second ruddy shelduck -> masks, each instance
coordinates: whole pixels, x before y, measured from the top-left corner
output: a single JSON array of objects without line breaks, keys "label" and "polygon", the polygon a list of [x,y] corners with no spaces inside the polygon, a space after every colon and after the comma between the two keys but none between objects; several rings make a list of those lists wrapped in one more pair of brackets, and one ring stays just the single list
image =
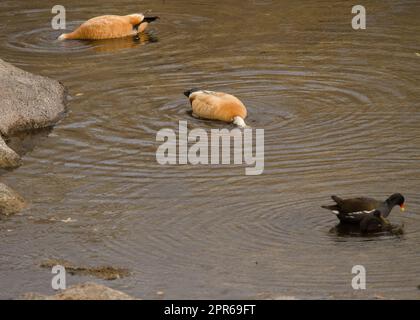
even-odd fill
[{"label": "second ruddy shelduck", "polygon": [[85,22],[72,32],[60,35],[59,40],[71,39],[78,40],[94,40],[118,38],[129,36],[133,36],[144,31],[147,27],[149,22],[151,22],[159,18],[158,16],[150,17],[146,17],[142,14],[132,14],[123,16],[113,15],[107,15],[95,17]]},{"label": "second ruddy shelduck", "polygon": [[247,127],[244,120],[247,116],[247,110],[244,104],[239,99],[232,95],[226,93],[203,90],[195,88],[184,92],[184,95],[188,97],[191,104],[193,115],[195,117],[206,119],[217,120],[236,124],[239,127],[243,128]]}]

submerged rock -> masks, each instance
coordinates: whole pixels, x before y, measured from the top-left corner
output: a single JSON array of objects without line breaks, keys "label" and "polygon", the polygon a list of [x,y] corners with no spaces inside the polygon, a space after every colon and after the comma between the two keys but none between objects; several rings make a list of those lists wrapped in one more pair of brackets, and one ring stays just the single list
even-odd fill
[{"label": "submerged rock", "polygon": [[20,166],[21,162],[20,156],[13,150],[9,148],[0,135],[0,168],[14,168]]},{"label": "submerged rock", "polygon": [[108,287],[99,284],[87,282],[88,283],[78,284],[70,287],[56,294],[51,296],[43,295],[35,293],[28,293],[23,296],[24,299],[31,300],[134,300],[134,298],[120,291],[112,289]]},{"label": "submerged rock", "polygon": [[0,168],[16,167],[20,164],[18,155],[6,145],[2,137],[6,137],[16,132],[49,127],[57,123],[63,116],[66,110],[65,103],[65,88],[58,81],[24,71],[0,59],[0,115]]},{"label": "submerged rock", "polygon": [[87,275],[94,276],[101,279],[108,280],[113,280],[121,278],[129,275],[129,270],[122,268],[118,268],[110,266],[100,266],[96,267],[82,266],[78,266],[66,260],[54,259],[50,259],[41,263],[41,267],[47,268],[51,268],[56,265],[60,265],[64,267],[67,272],[72,275]]},{"label": "submerged rock", "polygon": [[1,183],[0,184],[0,216],[3,215],[8,216],[16,213],[20,211],[24,208],[26,207],[26,203],[24,199],[18,194],[13,190],[7,186]]}]

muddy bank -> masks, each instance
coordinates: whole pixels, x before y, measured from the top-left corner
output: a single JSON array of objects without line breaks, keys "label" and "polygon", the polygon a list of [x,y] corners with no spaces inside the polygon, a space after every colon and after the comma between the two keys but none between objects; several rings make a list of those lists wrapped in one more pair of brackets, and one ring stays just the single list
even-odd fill
[{"label": "muddy bank", "polygon": [[0,115],[0,168],[13,168],[20,165],[20,159],[19,155],[7,146],[3,139],[17,132],[31,130],[53,126],[62,118],[66,110],[65,103],[66,95],[64,86],[57,81],[41,76],[32,74],[16,67],[0,59]]},{"label": "muddy bank", "polygon": [[129,270],[122,268],[118,268],[110,266],[100,266],[96,267],[82,266],[78,266],[70,262],[65,260],[55,259],[50,259],[41,263],[40,267],[47,268],[51,268],[56,265],[60,265],[64,267],[69,274],[74,275],[87,275],[96,277],[101,279],[108,280],[113,280],[121,278],[129,275]]},{"label": "muddy bank", "polygon": [[120,291],[112,289],[108,287],[99,284],[87,282],[87,283],[80,284],[73,286],[54,295],[50,296],[34,293],[30,293],[24,294],[22,298],[28,300],[134,300],[136,299]]}]

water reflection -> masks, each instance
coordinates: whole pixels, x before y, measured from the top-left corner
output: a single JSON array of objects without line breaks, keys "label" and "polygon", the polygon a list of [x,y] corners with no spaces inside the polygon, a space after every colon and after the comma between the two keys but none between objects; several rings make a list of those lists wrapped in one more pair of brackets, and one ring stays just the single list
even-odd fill
[{"label": "water reflection", "polygon": [[42,144],[46,140],[48,136],[52,131],[53,127],[44,128],[28,131],[22,132],[18,132],[6,139],[8,146],[21,156],[21,157],[35,149],[37,145]]},{"label": "water reflection", "polygon": [[87,41],[93,48],[94,52],[112,52],[121,50],[134,48],[140,45],[145,45],[143,44],[157,42],[158,38],[154,35],[146,32],[144,32],[132,37],[127,37],[115,39],[99,40],[91,41]]},{"label": "water reflection", "polygon": [[404,224],[399,225],[397,224],[391,224],[383,228],[377,230],[373,230],[369,232],[362,232],[359,225],[345,224],[340,223],[335,226],[329,230],[329,234],[334,234],[340,237],[363,237],[372,239],[376,237],[393,236],[400,236],[404,234],[404,228],[405,228]]}]

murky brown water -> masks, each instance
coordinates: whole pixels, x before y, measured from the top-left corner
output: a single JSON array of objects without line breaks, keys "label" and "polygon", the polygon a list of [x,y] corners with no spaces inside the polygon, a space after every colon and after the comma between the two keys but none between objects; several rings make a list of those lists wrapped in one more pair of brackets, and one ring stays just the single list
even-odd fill
[{"label": "murky brown water", "polygon": [[[351,3],[344,1],[208,1],[134,1],[61,1],[67,8],[68,29],[93,16],[110,13],[123,14],[149,9],[162,17],[139,40],[125,39],[95,43],[54,41],[61,32],[50,29],[51,8],[57,1],[28,1],[2,0],[0,4],[0,57],[24,69],[60,80],[72,96],[69,115],[24,158],[24,165],[17,170],[1,174],[1,179],[31,201],[31,207],[20,215],[0,220],[0,298],[14,298],[27,291],[50,292],[51,273],[37,266],[45,258],[62,258],[85,265],[109,264],[132,269],[132,276],[105,284],[142,298],[157,298],[156,291],[165,291],[165,298],[253,298],[289,295],[301,298],[355,297],[420,298],[420,203],[420,57],[415,54],[420,51],[420,1],[363,1],[368,13],[367,31],[351,30]],[[240,97],[248,107],[250,126],[265,129],[265,170],[262,176],[245,176],[242,166],[159,166],[155,158],[157,129],[178,127],[178,120],[188,120],[191,127],[220,128],[221,124],[193,119],[188,115],[189,105],[182,92],[193,86],[227,91]],[[405,224],[406,233],[402,236],[349,237],[329,232],[336,224],[336,218],[319,206],[329,202],[329,194],[348,196],[366,195],[383,198],[396,191],[406,195],[408,212],[401,216],[396,209],[390,217],[392,222]],[[351,267],[360,263],[367,268],[367,291],[357,292],[351,288]],[[67,279],[69,285],[91,278],[74,276]],[[75,219],[67,224],[58,220]]]}]

